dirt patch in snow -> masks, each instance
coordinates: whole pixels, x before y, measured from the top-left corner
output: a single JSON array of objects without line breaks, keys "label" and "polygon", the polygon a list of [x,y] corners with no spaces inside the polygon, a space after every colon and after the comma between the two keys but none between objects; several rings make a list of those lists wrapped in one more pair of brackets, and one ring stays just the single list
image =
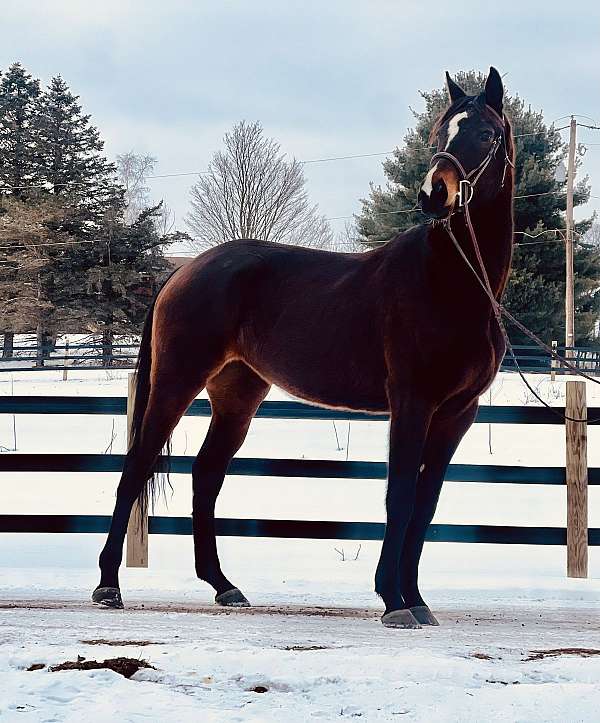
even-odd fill
[{"label": "dirt patch in snow", "polygon": [[577,648],[574,647],[570,648],[562,648],[542,650],[534,650],[530,651],[530,655],[524,660],[526,661],[541,660],[550,657],[557,657],[566,655],[570,655],[582,657],[589,657],[600,656],[600,649]]},{"label": "dirt patch in snow", "polygon": [[69,670],[84,670],[109,669],[122,675],[127,678],[131,678],[137,671],[143,668],[147,668],[156,669],[145,660],[122,657],[107,659],[103,661],[87,660],[79,658],[75,661],[66,661],[63,663],[49,667],[50,672],[55,672]]},{"label": "dirt patch in snow", "polygon": [[332,646],[314,645],[289,645],[281,649],[288,651],[307,651],[324,650],[333,649]]},{"label": "dirt patch in snow", "polygon": [[[125,603],[125,611],[147,612],[182,613],[195,613],[219,616],[224,615],[254,616],[260,615],[345,618],[374,619],[381,617],[382,611],[367,608],[336,607],[297,605],[254,605],[250,607],[224,607],[212,604],[200,603],[184,603],[156,602],[142,603],[134,601]],[[6,600],[0,601],[0,610],[26,609],[47,610],[96,610],[101,614],[109,615],[114,613],[114,609],[93,607],[91,603],[71,600],[57,600],[48,601],[28,600]],[[123,613],[119,609],[118,614]]]},{"label": "dirt patch in snow", "polygon": [[152,641],[146,640],[120,640],[98,639],[80,640],[81,644],[94,645],[123,646],[146,646],[154,644],[159,644]]}]

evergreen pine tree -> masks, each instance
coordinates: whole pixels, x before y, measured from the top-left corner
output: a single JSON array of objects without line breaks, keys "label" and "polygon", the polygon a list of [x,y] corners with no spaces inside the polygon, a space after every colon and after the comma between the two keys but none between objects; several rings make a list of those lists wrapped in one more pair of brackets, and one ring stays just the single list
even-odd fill
[{"label": "evergreen pine tree", "polygon": [[69,204],[78,207],[82,214],[82,225],[78,232],[83,235],[100,226],[105,214],[122,205],[123,190],[116,180],[116,166],[108,161],[103,154],[104,144],[97,129],[90,124],[90,116],[82,113],[79,97],[72,94],[62,77],[54,77],[49,86],[38,98],[36,113],[36,144],[39,164],[43,170],[43,180],[53,194],[69,199]]},{"label": "evergreen pine tree", "polygon": [[68,216],[68,210],[61,205],[58,199],[46,195],[42,197],[4,197],[0,212],[0,317],[3,321],[3,328],[13,334],[34,332],[38,334],[40,346],[48,343],[50,329],[54,328],[54,318],[57,313],[55,279],[58,271],[63,266],[68,247],[77,241],[67,232],[65,220]]},{"label": "evergreen pine tree", "polygon": [[[556,168],[566,154],[566,145],[555,128],[545,124],[542,113],[531,109],[521,98],[505,94],[504,107],[513,127],[516,155],[515,184],[515,250],[512,273],[504,300],[508,308],[527,326],[546,341],[564,339],[565,251],[561,233],[553,230],[565,228],[564,212],[566,205],[565,185],[556,181]],[[371,184],[370,198],[362,200],[363,209],[356,221],[364,243],[371,245],[387,241],[400,231],[425,220],[420,212],[414,209],[421,183],[427,172],[434,149],[428,141],[435,120],[449,102],[446,88],[420,93],[426,107],[422,113],[414,112],[416,124],[406,135],[404,147],[396,149],[383,165],[388,182],[385,188]],[[591,341],[600,311],[600,254],[597,248],[580,240],[575,249],[575,276],[576,336],[578,343]],[[486,76],[470,71],[457,74],[456,81],[468,94],[479,94]],[[574,196],[575,206],[588,201],[589,185],[585,177],[577,183]],[[581,240],[591,223],[589,219],[576,224],[577,239]],[[513,328],[510,335],[514,343],[529,344],[529,339]]]},{"label": "evergreen pine tree", "polygon": [[[132,224],[128,224],[123,215],[107,213],[93,243],[85,247],[85,267],[81,265],[82,255],[77,247],[68,248],[67,255],[71,257],[61,268],[61,275],[54,278],[56,289],[60,289],[59,307],[61,316],[56,322],[62,327],[71,327],[78,322],[80,330],[101,336],[105,366],[109,364],[114,335],[136,335],[140,333],[150,302],[168,273],[169,267],[161,249],[173,240],[171,236],[160,236],[157,229],[160,204],[143,211]],[[78,267],[76,286],[72,282],[71,268]]]},{"label": "evergreen pine tree", "polygon": [[40,94],[40,84],[18,63],[13,63],[0,79],[0,194],[24,197],[28,190],[21,187],[38,183],[38,164],[32,124],[36,100]]},{"label": "evergreen pine tree", "polygon": [[[0,71],[0,210],[1,212],[3,199],[11,196],[25,198],[29,190],[22,187],[36,183],[38,177],[33,136],[32,119],[36,99],[40,93],[39,81],[32,78],[19,63],[13,63],[3,75]],[[3,332],[3,357],[12,355],[14,333],[11,329],[9,317],[0,315],[0,332]],[[0,268],[0,275],[7,272],[7,267],[4,263]]]},{"label": "evergreen pine tree", "polygon": [[162,204],[143,210],[132,225],[125,221],[124,187],[116,180],[116,167],[104,157],[101,137],[62,78],[54,78],[45,92],[40,95],[39,84],[17,63],[0,80],[0,183],[30,187],[21,195],[0,193],[0,313],[5,341],[14,333],[37,331],[40,341],[63,332],[100,334],[109,354],[114,334],[134,335],[139,333],[150,301],[165,275],[168,266],[161,249],[178,238],[178,234],[161,234],[158,229]]}]

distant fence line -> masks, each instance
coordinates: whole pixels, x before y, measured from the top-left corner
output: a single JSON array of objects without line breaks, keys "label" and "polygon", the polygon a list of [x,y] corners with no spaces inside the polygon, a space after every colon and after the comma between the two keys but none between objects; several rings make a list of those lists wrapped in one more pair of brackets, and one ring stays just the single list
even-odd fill
[{"label": "distant fence line", "polygon": [[[139,348],[137,344],[112,342],[109,353],[106,346],[101,343],[67,344],[39,346],[29,345],[12,346],[12,354],[0,357],[0,372],[30,371],[55,369],[67,372],[71,369],[97,370],[118,369],[134,369]],[[521,370],[528,373],[555,374],[569,373],[569,369],[561,368],[547,353],[535,346],[525,345],[514,345],[515,354]],[[553,341],[553,346],[559,354],[567,356],[576,367],[594,375],[600,375],[600,350],[588,347],[570,347],[558,346]],[[517,371],[513,359],[507,356],[500,367],[504,371]]]}]

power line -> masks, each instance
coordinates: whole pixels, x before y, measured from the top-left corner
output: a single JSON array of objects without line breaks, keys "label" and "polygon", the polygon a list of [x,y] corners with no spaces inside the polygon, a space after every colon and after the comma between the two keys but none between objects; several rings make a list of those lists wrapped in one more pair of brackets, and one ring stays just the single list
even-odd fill
[{"label": "power line", "polygon": [[534,197],[552,195],[566,195],[566,191],[548,191],[550,192],[545,192],[515,196],[514,195],[514,200]]},{"label": "power line", "polygon": [[[396,148],[388,151],[360,154],[353,154],[330,157],[324,157],[299,161],[300,164],[305,165],[363,158],[374,157],[393,154],[400,149]],[[89,185],[89,181],[79,182],[51,183],[23,185],[13,186],[9,184],[5,184],[5,188],[12,190],[45,189],[72,186],[84,186]],[[209,174],[210,170],[199,170],[197,171],[186,171],[161,174],[154,174],[143,176],[144,180],[150,180],[168,178],[196,176]],[[437,147],[433,145],[413,146],[407,146],[404,151],[431,150]],[[519,138],[540,135],[545,135],[548,130],[518,134],[514,134],[513,138]],[[120,185],[109,185],[102,187],[105,189],[119,189]],[[592,129],[600,129],[600,126],[589,126],[581,124],[584,127]],[[553,130],[558,132],[569,127],[567,125]],[[582,144],[585,145],[594,145],[592,144]]]},{"label": "power line", "polygon": [[[558,118],[551,122],[553,122],[553,123],[557,122],[566,118],[580,117],[585,118],[592,121],[594,123],[598,122],[593,118],[587,115],[574,113],[571,113]],[[569,126],[564,126],[567,127]]]},{"label": "power line", "polygon": [[[370,215],[388,215],[398,213],[404,213],[419,212],[420,208],[416,206],[408,209],[401,209],[384,212],[377,212]],[[325,218],[329,221],[336,220],[341,220],[350,218],[354,218],[354,214],[346,216],[331,217]]]},{"label": "power line", "polygon": [[525,231],[514,231],[514,235],[519,234],[524,235],[530,238],[537,238],[547,233],[559,233],[567,229],[561,228],[556,228],[554,229],[546,229],[536,234],[531,234]]},{"label": "power line", "polygon": [[[371,216],[377,216],[397,214],[419,212],[420,210],[418,206],[406,209],[399,209],[382,212],[371,213]],[[546,192],[514,196],[514,200],[551,195],[567,194],[563,191],[549,191],[551,192]],[[78,243],[93,243],[93,241],[74,241],[70,242],[66,242],[42,244],[38,244],[39,246],[56,245],[70,245]],[[330,221],[350,219],[354,218],[356,214],[354,213],[348,215],[332,217],[325,217],[325,220]],[[0,246],[0,249],[14,248],[14,246],[8,246],[4,247]],[[590,195],[589,198],[600,199],[600,197]],[[33,244],[26,247],[34,246]]]},{"label": "power line", "polygon": [[[376,212],[371,214],[371,216],[377,216],[397,214],[419,212],[420,210],[418,206],[406,209],[399,209],[382,212]],[[564,194],[566,193],[563,191],[551,191],[541,193],[529,194],[514,196],[514,200],[551,195]],[[54,245],[69,245],[79,243],[93,243],[93,241],[74,241],[70,242],[66,242],[42,244],[38,244],[39,246]],[[354,218],[356,214],[354,212],[353,214],[334,217],[326,217],[325,220],[329,221],[349,219]],[[15,248],[13,246],[0,247],[0,249]],[[597,196],[590,196],[590,198],[600,198]],[[26,246],[29,247],[34,246],[34,244]],[[525,232],[517,232],[521,234]]]},{"label": "power line", "polygon": [[[300,161],[303,165],[379,156],[393,154],[397,149],[391,151],[330,157],[325,157]],[[86,186],[89,182],[64,182],[66,183],[13,186],[7,185],[6,187],[12,190],[21,190],[39,188],[75,186]],[[144,177],[145,180],[150,179],[197,176],[209,173],[208,170],[188,172],[176,172],[165,174],[154,174]],[[514,196],[515,200],[552,195],[566,194],[566,191],[551,191],[546,192]],[[370,215],[377,216],[417,212],[418,208],[414,207],[407,209],[400,209],[384,212],[378,212]],[[434,144],[425,146],[413,147],[408,146],[405,150],[409,151],[422,150],[430,150],[436,147]],[[529,132],[531,133],[514,134],[514,138],[539,135],[544,135],[548,131]],[[330,221],[354,218],[355,214],[327,218],[325,219]],[[600,130],[600,126],[592,126],[579,124],[587,128]],[[105,189],[117,189],[121,186],[104,186]],[[570,126],[563,126],[553,130],[562,131]],[[62,244],[39,244],[42,245],[70,245],[66,242]],[[74,243],[91,243],[89,242],[70,242]],[[600,198],[596,195],[589,198]],[[583,144],[587,145],[600,145],[600,144]]]},{"label": "power line", "polygon": [[[360,154],[353,154],[330,157],[323,157],[298,161],[300,164],[305,165],[356,159],[381,156],[393,154],[400,149],[396,148],[391,150],[380,152]],[[208,169],[203,171],[185,172],[174,172],[168,174],[150,175],[143,178],[147,179],[165,178],[186,176],[203,175],[209,173]],[[434,143],[430,145],[416,146],[406,146],[403,150],[408,151],[427,150],[431,150],[437,147]],[[519,138],[540,135],[545,135],[548,131],[541,131],[518,134],[514,134],[513,138]],[[569,126],[564,126],[553,130],[558,131],[565,130]]]},{"label": "power line", "polygon": [[546,244],[551,243],[564,243],[563,239],[548,239],[548,240],[528,242],[522,242],[514,243],[513,246],[518,247],[534,245]]},{"label": "power line", "polygon": [[[514,196],[514,200],[536,197],[561,194],[566,195],[566,191],[549,191],[551,192],[546,192]],[[400,209],[384,212],[371,213],[372,216],[387,215],[398,213],[406,213],[415,212],[421,210],[417,207],[406,209]],[[350,215],[326,218],[326,220],[341,220],[351,218],[353,218],[355,214]]]},{"label": "power line", "polygon": [[209,171],[182,172],[169,173],[165,174],[148,175],[143,177],[144,180],[151,179],[155,179],[175,177],[182,176],[190,176],[203,175],[209,173]]},{"label": "power line", "polygon": [[[348,155],[342,156],[311,159],[298,162],[304,165],[325,162],[351,159],[372,157],[384,155],[388,155],[389,153],[393,153],[393,151],[386,151],[382,152],[363,154]],[[421,148],[430,148],[434,146],[424,146]]]}]

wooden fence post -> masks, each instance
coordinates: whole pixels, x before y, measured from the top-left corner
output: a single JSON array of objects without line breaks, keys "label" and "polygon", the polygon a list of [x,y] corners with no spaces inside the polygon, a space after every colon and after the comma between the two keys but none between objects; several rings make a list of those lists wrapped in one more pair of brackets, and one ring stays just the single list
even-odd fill
[{"label": "wooden fence post", "polygon": [[[126,543],[126,567],[148,567],[148,520],[147,509],[143,519],[139,503],[136,499],[133,505],[128,525]],[[135,401],[135,391],[136,377],[134,373],[128,373],[127,422],[128,449],[132,441],[132,431],[133,413]]]},{"label": "wooden fence post", "polygon": [[[567,577],[588,578],[588,497],[587,442],[587,421],[578,422],[566,419],[566,474],[567,498]],[[587,420],[586,386],[584,381],[567,381],[566,386],[566,415],[574,419]]]},{"label": "wooden fence post", "polygon": [[63,375],[62,377],[63,381],[66,381],[68,377],[68,369],[69,347],[69,341],[70,340],[66,339],[65,346],[65,361],[63,371]]},{"label": "wooden fence post", "polygon": [[[556,367],[558,366],[557,359],[552,356],[551,359],[551,381],[554,382],[556,377]],[[557,352],[557,341],[551,341],[551,347],[553,352]]]}]

